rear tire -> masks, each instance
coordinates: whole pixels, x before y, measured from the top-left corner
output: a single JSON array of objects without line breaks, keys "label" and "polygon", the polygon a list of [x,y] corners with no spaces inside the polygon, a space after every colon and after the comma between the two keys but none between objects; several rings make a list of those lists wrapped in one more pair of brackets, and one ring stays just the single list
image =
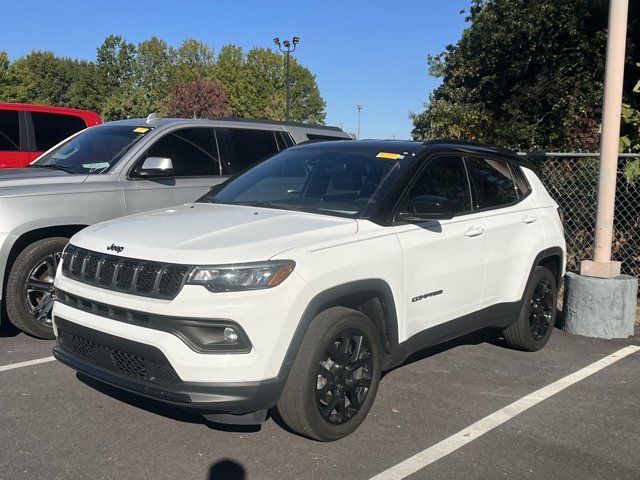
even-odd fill
[{"label": "rear tire", "polygon": [[304,338],[282,394],[277,404],[278,412],[286,424],[298,434],[320,441],[334,441],[344,437],[356,430],[366,417],[374,400],[380,380],[382,353],[379,336],[376,328],[369,318],[358,311],[342,307],[334,307],[319,314],[312,322]]},{"label": "rear tire", "polygon": [[520,314],[516,321],[502,331],[506,342],[511,348],[527,351],[538,351],[548,342],[554,328],[557,306],[557,287],[555,278],[550,270],[544,267],[537,266],[534,270],[527,285]]},{"label": "rear tire", "polygon": [[53,302],[53,282],[57,265],[64,247],[68,243],[68,238],[62,237],[52,237],[37,241],[26,247],[18,256],[12,266],[7,281],[7,285],[5,290],[7,315],[12,324],[22,331],[37,338],[46,339],[55,339],[51,321],[51,309]]}]

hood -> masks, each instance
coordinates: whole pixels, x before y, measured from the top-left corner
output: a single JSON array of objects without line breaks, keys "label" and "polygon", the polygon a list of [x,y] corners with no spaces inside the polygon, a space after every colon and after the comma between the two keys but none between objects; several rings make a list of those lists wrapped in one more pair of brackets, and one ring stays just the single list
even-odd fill
[{"label": "hood", "polygon": [[44,168],[9,168],[5,169],[0,169],[0,188],[9,187],[29,186],[45,184],[62,183],[81,183],[86,179],[87,175],[83,174],[70,174],[59,170]]},{"label": "hood", "polygon": [[285,250],[356,233],[357,222],[351,219],[291,211],[242,206],[197,203],[145,213],[108,221],[88,227],[72,238],[71,243],[80,247],[99,252],[114,254],[113,250],[106,249],[113,245],[124,248],[118,255],[125,257],[185,264],[227,264],[267,260]]}]

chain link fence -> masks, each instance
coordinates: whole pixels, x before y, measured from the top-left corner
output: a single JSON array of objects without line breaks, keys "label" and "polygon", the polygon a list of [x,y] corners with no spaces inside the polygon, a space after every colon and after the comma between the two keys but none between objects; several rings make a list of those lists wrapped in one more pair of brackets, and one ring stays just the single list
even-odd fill
[{"label": "chain link fence", "polygon": [[[559,205],[564,215],[564,224],[567,247],[567,270],[579,272],[581,260],[592,258],[596,210],[598,179],[598,157],[594,154],[562,153],[536,153],[527,155],[535,161],[539,169],[539,175],[551,195]],[[629,183],[623,172],[626,164],[634,158],[626,155],[619,158],[614,224],[614,235],[612,251],[613,260],[622,261],[622,273],[640,278],[640,178],[633,184]]]}]

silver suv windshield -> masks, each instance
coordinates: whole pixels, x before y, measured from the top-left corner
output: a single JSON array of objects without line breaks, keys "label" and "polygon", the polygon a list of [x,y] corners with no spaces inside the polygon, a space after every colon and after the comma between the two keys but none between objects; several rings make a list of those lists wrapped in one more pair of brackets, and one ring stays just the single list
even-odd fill
[{"label": "silver suv windshield", "polygon": [[84,174],[97,174],[106,172],[118,162],[151,128],[145,127],[125,126],[119,125],[113,126],[105,125],[87,129],[37,159],[30,167],[35,168],[49,168],[62,170],[69,173]]},{"label": "silver suv windshield", "polygon": [[234,177],[201,199],[205,202],[263,207],[298,211],[353,218],[366,218],[371,206],[375,204],[401,176],[409,162],[403,160],[410,152],[381,152],[376,148],[353,148],[346,144],[343,148],[306,148],[286,150]]}]

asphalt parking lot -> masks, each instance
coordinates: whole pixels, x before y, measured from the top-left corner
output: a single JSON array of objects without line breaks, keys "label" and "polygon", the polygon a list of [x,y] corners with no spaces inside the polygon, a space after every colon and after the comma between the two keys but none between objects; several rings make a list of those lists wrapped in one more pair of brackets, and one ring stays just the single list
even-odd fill
[{"label": "asphalt parking lot", "polygon": [[[637,454],[640,428],[640,351],[617,357],[609,357],[629,345],[640,345],[638,329],[635,339],[610,341],[574,337],[556,329],[546,349],[533,354],[506,349],[497,335],[487,332],[469,336],[411,358],[408,363],[384,376],[371,415],[356,433],[340,441],[326,445],[292,435],[270,418],[260,429],[222,427],[186,413],[97,384],[54,361],[8,369],[9,365],[50,356],[53,342],[35,340],[4,326],[0,331],[0,431],[3,447],[0,456],[0,479],[210,479],[288,479],[339,478],[357,479],[406,477],[413,479],[559,478],[640,479],[640,458]],[[611,364],[591,370],[580,379],[568,376],[603,359]],[[535,392],[549,385],[562,385],[561,391],[550,396]],[[478,435],[475,425],[486,426],[489,419],[499,423]],[[524,403],[530,406],[522,411],[506,406]],[[422,451],[417,461],[403,462]],[[461,440],[465,444],[446,453]]]}]

